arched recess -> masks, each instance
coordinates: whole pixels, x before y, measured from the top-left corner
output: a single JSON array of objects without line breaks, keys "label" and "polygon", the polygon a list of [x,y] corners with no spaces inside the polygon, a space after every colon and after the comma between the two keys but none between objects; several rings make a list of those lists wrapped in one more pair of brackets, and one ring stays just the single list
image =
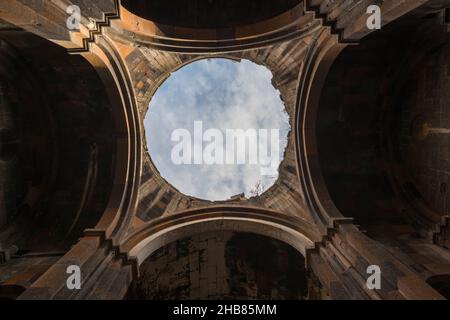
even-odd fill
[{"label": "arched recess", "polygon": [[[428,76],[429,82],[437,81],[442,89],[446,85],[445,64],[445,44],[448,40],[447,23],[445,19],[445,4],[429,3],[410,12],[391,24],[360,40],[360,45],[341,46],[334,38],[324,33],[316,39],[316,44],[309,53],[309,59],[301,76],[297,116],[297,148],[298,162],[301,169],[301,183],[306,191],[309,204],[315,213],[317,221],[326,226],[333,227],[333,221],[343,220],[343,216],[356,219],[355,223],[367,230],[374,220],[390,219],[389,225],[395,226],[400,216],[405,216],[411,226],[428,238],[441,239],[448,225],[448,214],[438,213],[426,204],[420,192],[411,191],[411,164],[407,170],[403,160],[407,155],[394,146],[400,134],[398,128],[408,126],[406,118],[402,123],[398,122],[409,110],[402,98],[414,103],[421,98],[410,94],[416,90],[427,91],[423,77],[426,68],[433,67],[426,61],[440,61],[439,75],[433,79]],[[423,131],[433,131],[426,122],[416,125]],[[406,127],[403,131],[403,141],[410,134]],[[441,91],[440,96],[445,100],[445,91]],[[399,212],[390,217],[388,212]],[[374,210],[379,213],[368,217]],[[446,188],[441,182],[438,187]]]},{"label": "arched recess", "polygon": [[296,136],[297,165],[299,169],[299,173],[300,183],[305,193],[305,199],[312,212],[314,219],[321,231],[326,234],[328,228],[333,227],[336,221],[346,220],[336,207],[333,202],[324,183],[318,159],[315,129],[321,91],[328,72],[334,61],[339,54],[346,46],[338,42],[337,36],[332,35],[329,29],[324,29],[314,38],[301,71],[299,79],[298,94],[295,114],[296,124],[295,132]]},{"label": "arched recess", "polygon": [[130,287],[128,298],[141,300],[176,299],[217,299],[221,300],[254,299],[297,300],[314,299],[315,290],[308,290],[308,285],[311,281],[311,276],[306,270],[305,258],[291,246],[270,237],[249,233],[222,231],[199,233],[192,236],[178,240],[160,248],[142,263],[139,269],[139,276]]},{"label": "arched recess", "polygon": [[115,116],[117,131],[117,164],[115,168],[115,178],[114,189],[109,200],[108,206],[95,228],[87,230],[86,234],[95,235],[108,239],[121,237],[129,221],[133,217],[137,198],[137,190],[140,183],[142,130],[138,118],[138,111],[129,73],[116,47],[106,37],[98,37],[96,43],[90,44],[90,51],[82,53],[85,59],[93,65],[106,88],[112,104],[111,109]]},{"label": "arched recess", "polygon": [[[321,152],[320,143],[325,140],[327,135],[329,139],[336,139],[330,129],[326,133],[316,132],[331,123],[326,123],[332,115],[320,111],[324,103],[330,104],[340,102],[345,94],[345,89],[351,86],[363,88],[370,96],[370,86],[383,97],[384,101],[373,101],[381,110],[386,109],[387,99],[395,99],[387,95],[388,90],[376,91],[390,85],[383,76],[391,77],[396,76],[395,81],[403,81],[390,86],[404,89],[406,80],[398,78],[406,71],[400,63],[406,64],[409,62],[416,66],[425,59],[432,51],[440,48],[445,41],[446,33],[443,31],[446,27],[442,5],[438,7],[430,5],[421,7],[409,13],[391,25],[384,27],[379,31],[362,39],[360,45],[344,47],[338,44],[333,37],[323,34],[316,40],[316,44],[309,54],[309,61],[300,80],[301,90],[297,112],[298,126],[298,156],[300,165],[304,174],[302,183],[307,185],[311,197],[317,199],[312,201],[324,215],[317,214],[322,221],[329,223],[329,218],[342,216],[334,205],[334,201],[329,197],[329,189],[323,179],[323,161],[325,154]],[[404,44],[416,49],[417,56],[403,54],[398,45],[394,46],[392,41],[399,38],[404,38]],[[362,91],[359,95],[356,88],[352,97],[349,93],[344,97],[348,100],[353,98],[353,105],[363,107],[366,101],[362,100]],[[387,62],[382,50],[390,46],[392,49],[391,56],[397,56],[398,61]],[[376,80],[371,81],[376,68],[381,74],[380,67],[384,63],[383,67],[391,73],[385,73]],[[353,73],[347,70],[338,70],[337,63],[352,65],[356,66]],[[407,40],[406,33],[420,37],[416,41]],[[432,49],[417,52],[418,47],[425,44]],[[339,155],[343,150],[336,149],[329,152],[328,156],[332,153]],[[370,49],[373,61],[364,60],[369,54]],[[427,37],[423,29],[434,34]],[[360,107],[360,114],[364,116],[364,109]],[[368,70],[370,67],[374,68],[371,75]],[[361,119],[361,126],[368,125]],[[350,83],[350,78],[357,79]],[[365,57],[363,51],[367,49]],[[396,69],[395,63],[399,64]]]},{"label": "arched recess", "polygon": [[[392,93],[394,87],[404,91],[412,72],[401,73],[406,65],[417,66],[417,61],[423,61],[428,49],[443,49],[432,40],[441,41],[447,37],[446,28],[442,7],[423,6],[389,25],[361,40],[359,45],[343,45],[325,29],[316,39],[308,54],[299,82],[296,116],[296,146],[301,185],[308,205],[322,233],[327,234],[330,247],[337,247],[346,257],[350,253],[346,250],[357,252],[369,264],[379,264],[385,272],[393,264],[415,281],[402,280],[401,276],[382,280],[391,283],[393,292],[408,299],[443,299],[425,280],[431,275],[442,273],[441,267],[448,270],[448,254],[445,249],[436,246],[436,229],[441,230],[438,234],[445,235],[446,225],[436,218],[434,226],[427,223],[413,223],[420,217],[431,216],[416,209],[414,203],[399,192],[394,192],[390,203],[401,209],[394,215],[384,214],[385,227],[380,224],[375,229],[360,219],[368,210],[355,210],[359,215],[348,212],[336,196],[336,192],[350,193],[345,184],[352,181],[351,176],[341,175],[342,186],[330,189],[330,177],[324,168],[324,158],[332,161],[341,158],[341,165],[327,165],[328,172],[333,169],[338,173],[356,172],[366,163],[363,158],[344,158],[343,150],[355,150],[355,139],[349,139],[344,143],[338,143],[340,132],[331,130],[346,122],[336,121],[333,128],[331,119],[338,120],[343,99],[355,108],[348,108],[346,123],[357,126],[341,126],[342,132],[363,133],[372,129],[374,124],[363,120],[370,117],[372,110],[384,111],[385,119],[392,119],[392,114],[385,111],[400,110],[392,104],[398,102],[399,92]],[[382,171],[378,177],[392,190],[392,169],[399,169],[399,165],[392,162],[388,152],[383,152],[385,160],[375,163]],[[385,129],[392,128],[392,122],[387,122],[389,126],[379,127],[380,139],[368,140],[356,146],[369,147],[389,145]],[[365,199],[354,194],[347,199],[346,205],[351,205]],[[367,271],[358,264],[358,259],[352,263],[354,268],[363,274]],[[376,246],[379,256],[365,255]],[[379,296],[390,299],[391,293],[378,291]],[[437,265],[425,264],[426,259],[435,259]],[[352,191],[363,192],[364,188],[355,185]],[[383,99],[376,99],[377,92],[385,93]],[[334,110],[334,114],[325,112],[324,104],[329,106],[328,110]],[[389,32],[397,33],[398,38],[389,38]],[[323,152],[324,143],[330,147],[328,153]],[[366,96],[360,93],[361,87],[367,90]],[[396,58],[397,62],[386,63],[386,60]],[[440,75],[444,76],[445,68],[440,68]],[[376,216],[371,221],[384,221]],[[363,108],[365,103],[375,109]],[[378,74],[382,74],[378,80],[372,80]],[[379,52],[384,48],[392,53]],[[418,60],[411,59],[416,52]],[[368,183],[362,174],[362,183]],[[387,202],[380,201],[378,208]],[[408,49],[410,55],[401,52]],[[429,61],[442,61],[437,58]],[[390,67],[391,73],[385,71]],[[390,189],[381,188],[383,192]],[[368,104],[364,97],[372,103]],[[397,219],[402,214],[402,220]]]},{"label": "arched recess", "polygon": [[306,255],[308,249],[313,248],[315,242],[320,241],[319,236],[313,225],[303,219],[287,216],[273,211],[250,207],[215,206],[207,208],[188,210],[184,212],[175,214],[165,218],[157,219],[148,224],[144,225],[133,232],[132,236],[128,237],[121,247],[121,251],[136,259],[138,266],[157,249],[171,242],[178,240],[182,237],[192,236],[200,231],[209,232],[216,230],[226,230],[242,232],[247,232],[270,236],[280,241],[285,242],[298,250],[301,254]]},{"label": "arched recess", "polygon": [[4,218],[2,243],[7,247],[16,246],[18,250],[27,252],[64,251],[81,235],[84,229],[95,225],[105,209],[113,183],[113,177],[116,148],[114,137],[115,124],[109,108],[106,92],[94,68],[80,56],[70,56],[63,49],[43,39],[23,31],[4,31],[2,35],[2,55],[3,119],[7,121],[3,136],[10,140],[4,163],[3,187],[6,206],[2,212]]},{"label": "arched recess", "polygon": [[[1,85],[1,120],[1,140],[2,190],[1,224],[0,237],[0,265],[3,275],[14,269],[16,273],[25,272],[27,286],[31,285],[53,267],[55,262],[60,259],[86,234],[103,240],[119,236],[123,226],[134,206],[135,190],[139,180],[140,144],[139,126],[135,125],[135,103],[128,76],[118,54],[107,40],[100,38],[80,55],[71,55],[62,47],[15,26],[2,22],[4,29],[0,28],[2,70]],[[12,260],[22,259],[23,263],[8,263]],[[33,272],[24,270],[22,266],[31,268]],[[9,280],[2,276],[1,282]]]},{"label": "arched recess", "polygon": [[[128,0],[121,0],[120,13],[121,21],[108,32],[113,38],[123,42],[132,42],[150,47],[171,51],[197,53],[203,52],[207,53],[235,51],[266,46],[279,42],[305,36],[320,27],[320,22],[314,19],[314,13],[306,11],[303,1],[297,0],[267,1],[263,5],[257,1],[249,1],[244,3],[240,1],[217,1],[211,2],[199,0],[195,3],[189,3],[182,1],[155,1],[151,3]],[[191,9],[190,15],[185,13]]]},{"label": "arched recess", "polygon": [[138,279],[140,266],[154,253],[159,249],[174,242],[201,234],[211,234],[223,232],[246,233],[258,235],[274,239],[283,242],[295,249],[305,258],[307,267],[309,251],[314,249],[315,245],[321,240],[314,226],[305,220],[291,217],[272,211],[249,207],[216,206],[210,208],[190,210],[178,213],[168,217],[155,220],[135,230],[120,247],[120,252],[127,252],[128,259],[134,262],[134,280]]},{"label": "arched recess", "polygon": [[[140,169],[140,153],[135,151],[140,149],[140,129],[136,119],[136,103],[129,74],[120,52],[123,47],[119,47],[104,34],[107,28],[116,20],[120,18],[119,14],[120,0],[97,1],[92,3],[54,2],[39,0],[32,3],[25,3],[21,1],[12,1],[1,6],[0,19],[0,30],[5,37],[14,38],[20,34],[27,34],[48,43],[50,48],[60,48],[59,51],[69,59],[83,61],[85,68],[97,73],[97,80],[84,84],[88,87],[101,87],[103,97],[108,109],[107,113],[113,119],[115,131],[112,136],[115,141],[115,165],[112,174],[114,180],[109,203],[97,225],[91,224],[96,227],[91,233],[105,233],[106,238],[121,231],[122,223],[129,209],[133,210],[134,190],[140,175],[136,174]],[[68,7],[72,4],[79,7],[81,16],[72,27],[67,24],[73,16]],[[41,59],[45,57],[45,48],[41,48]],[[22,47],[26,47],[25,43],[18,42]],[[60,69],[55,68],[56,72],[64,73]],[[35,23],[29,24],[31,17]],[[69,63],[66,68],[71,68]]]}]

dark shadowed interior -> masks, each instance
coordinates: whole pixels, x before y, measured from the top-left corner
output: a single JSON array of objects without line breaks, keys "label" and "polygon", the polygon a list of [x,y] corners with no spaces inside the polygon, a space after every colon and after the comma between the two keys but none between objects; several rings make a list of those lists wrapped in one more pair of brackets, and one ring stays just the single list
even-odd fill
[{"label": "dark shadowed interior", "polygon": [[274,17],[291,9],[301,2],[298,0],[269,0],[265,1],[253,0],[241,1],[243,0],[192,0],[188,1],[182,0],[163,1],[159,0],[155,1],[135,0],[122,0],[121,3],[124,8],[138,16],[162,24],[182,27],[201,28],[223,28],[255,23]]},{"label": "dark shadowed interior", "polygon": [[115,144],[114,139],[114,125],[109,108],[108,98],[96,72],[82,56],[69,55],[64,48],[31,34],[18,29],[0,32],[0,137],[1,141],[0,158],[0,246],[12,255],[19,255],[41,252],[64,252],[81,236],[84,229],[94,227],[106,206],[112,183]]},{"label": "dark shadowed interior", "polygon": [[201,234],[174,242],[161,248],[151,255],[140,267],[140,278],[135,284],[134,298],[145,299],[289,299],[305,299],[308,295],[308,277],[305,267],[304,257],[292,247],[279,241],[266,237],[248,233],[217,232]]},{"label": "dark shadowed interior", "polygon": [[321,165],[328,190],[338,209],[346,216],[355,218],[355,223],[375,237],[382,238],[388,233],[430,237],[422,228],[440,221],[441,217],[450,213],[450,196],[448,189],[450,166],[448,159],[450,131],[448,126],[450,113],[448,102],[450,98],[450,33],[445,31],[445,21],[441,13],[426,7],[415,11],[361,41],[360,45],[347,47],[338,57],[331,69],[322,92],[317,127],[317,137]]}]

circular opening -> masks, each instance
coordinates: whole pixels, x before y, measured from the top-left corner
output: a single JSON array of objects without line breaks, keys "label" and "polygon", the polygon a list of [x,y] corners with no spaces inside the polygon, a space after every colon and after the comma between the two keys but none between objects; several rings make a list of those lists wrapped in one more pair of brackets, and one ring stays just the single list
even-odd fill
[{"label": "circular opening", "polygon": [[278,177],[278,168],[283,156],[289,130],[289,120],[279,93],[271,84],[272,74],[268,69],[246,60],[238,62],[227,59],[209,59],[194,62],[173,73],[162,85],[152,98],[144,123],[148,149],[154,163],[162,176],[177,189],[190,196],[213,201],[256,196],[261,194],[275,183]]}]

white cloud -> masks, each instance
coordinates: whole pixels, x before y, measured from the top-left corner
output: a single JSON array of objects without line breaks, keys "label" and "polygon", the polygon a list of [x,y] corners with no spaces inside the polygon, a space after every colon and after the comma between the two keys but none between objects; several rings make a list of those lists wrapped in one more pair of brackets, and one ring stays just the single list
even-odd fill
[{"label": "white cloud", "polygon": [[144,122],[149,152],[161,175],[171,184],[185,194],[209,200],[224,200],[234,195],[245,192],[246,196],[259,180],[268,188],[277,178],[260,176],[260,169],[258,165],[174,165],[171,160],[171,150],[175,143],[170,140],[172,131],[181,128],[187,128],[193,136],[193,121],[203,120],[204,131],[210,128],[217,128],[225,134],[226,129],[280,129],[280,160],[284,152],[289,126],[288,119],[278,92],[271,84],[272,75],[268,69],[245,60],[239,63],[224,59],[210,59],[192,63],[172,74],[156,93],[150,104],[149,111]]}]

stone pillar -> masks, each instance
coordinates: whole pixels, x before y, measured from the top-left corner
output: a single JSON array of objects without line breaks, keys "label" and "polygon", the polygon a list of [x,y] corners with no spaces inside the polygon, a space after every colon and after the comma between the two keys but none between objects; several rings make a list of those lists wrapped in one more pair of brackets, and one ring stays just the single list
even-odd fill
[{"label": "stone pillar", "polygon": [[[102,241],[100,237],[90,236],[86,236],[79,241],[70,251],[50,268],[18,298],[23,300],[32,299],[42,300],[63,299],[123,299],[132,281],[132,264],[126,261],[124,256],[116,254],[116,249],[111,247],[107,241]],[[67,280],[72,274],[67,272],[70,266],[76,266],[80,268],[81,274],[81,285],[80,289],[69,289],[67,285]]]},{"label": "stone pillar", "polygon": [[[331,299],[378,299],[401,300],[405,299],[422,300],[444,300],[442,296],[430,286],[412,268],[395,256],[381,244],[364,235],[352,224],[345,223],[339,225],[334,229],[330,233],[315,251],[309,254],[309,266],[330,294]],[[370,290],[367,285],[367,279],[372,274],[367,272],[367,268],[372,265],[378,266],[381,271],[381,289]]]}]

